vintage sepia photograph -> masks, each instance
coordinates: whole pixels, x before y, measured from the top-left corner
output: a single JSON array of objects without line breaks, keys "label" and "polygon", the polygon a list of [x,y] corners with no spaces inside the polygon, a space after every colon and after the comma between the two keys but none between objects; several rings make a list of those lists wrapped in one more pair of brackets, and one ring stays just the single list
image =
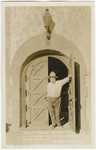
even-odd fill
[{"label": "vintage sepia photograph", "polygon": [[42,147],[49,148],[94,148],[95,142],[95,117],[94,78],[94,31],[94,2],[2,2],[2,68],[2,77],[4,77],[2,83],[2,116],[3,120],[2,125],[2,148],[38,148]]}]

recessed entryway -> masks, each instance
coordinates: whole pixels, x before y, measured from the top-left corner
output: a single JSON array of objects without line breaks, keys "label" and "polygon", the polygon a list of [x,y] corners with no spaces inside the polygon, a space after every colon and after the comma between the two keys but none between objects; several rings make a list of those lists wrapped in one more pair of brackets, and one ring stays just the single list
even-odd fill
[{"label": "recessed entryway", "polygon": [[[60,60],[56,58],[53,56],[43,56],[45,57],[40,57],[33,60],[28,63],[24,69],[22,79],[22,94],[23,98],[22,107],[22,126],[26,128],[30,126],[32,128],[43,128],[47,127],[52,124],[51,123],[50,114],[49,116],[48,108],[46,108],[47,104],[47,103],[45,100],[45,96],[47,89],[48,79],[48,75],[52,70],[57,73],[58,79],[56,80],[60,80],[68,76],[68,69],[64,63]],[[60,110],[60,118],[62,126],[68,122],[68,83],[62,87],[62,88],[61,97],[62,95]]]},{"label": "recessed entryway", "polygon": [[45,99],[46,94],[47,90],[47,85],[49,81],[48,76],[51,71],[54,71],[58,77],[57,81],[58,80],[62,80],[70,74],[72,75],[72,81],[66,84],[62,87],[61,96],[60,115],[60,119],[61,125],[64,127],[61,129],[68,129],[70,128],[79,134],[81,126],[80,124],[81,122],[81,113],[80,108],[81,110],[80,99],[80,65],[76,62],[75,61],[73,56],[68,57],[64,55],[59,52],[51,50],[47,50],[45,51],[41,51],[33,55],[30,55],[23,64],[21,69],[20,78],[20,127],[27,129],[29,128],[32,129],[48,129],[51,124],[51,120],[50,115],[48,111],[48,107],[47,103],[48,103]]}]

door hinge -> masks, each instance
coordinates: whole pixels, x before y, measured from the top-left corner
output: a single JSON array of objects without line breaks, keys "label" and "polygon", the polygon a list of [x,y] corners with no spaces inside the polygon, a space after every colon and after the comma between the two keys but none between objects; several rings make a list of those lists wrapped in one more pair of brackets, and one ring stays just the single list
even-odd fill
[{"label": "door hinge", "polygon": [[82,106],[80,103],[80,108],[81,110]]},{"label": "door hinge", "polygon": [[20,95],[22,98],[22,88],[20,86]]},{"label": "door hinge", "polygon": [[25,82],[27,82],[27,75],[25,75]]},{"label": "door hinge", "polygon": [[25,95],[27,98],[27,90],[25,90]]},{"label": "door hinge", "polygon": [[27,126],[27,119],[26,121],[26,128]]},{"label": "door hinge", "polygon": [[25,107],[25,108],[27,112],[27,104]]}]

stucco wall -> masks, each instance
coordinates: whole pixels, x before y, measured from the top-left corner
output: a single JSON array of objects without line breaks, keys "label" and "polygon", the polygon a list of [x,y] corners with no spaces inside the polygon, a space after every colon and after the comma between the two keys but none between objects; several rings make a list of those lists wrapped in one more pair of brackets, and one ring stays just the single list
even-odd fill
[{"label": "stucco wall", "polygon": [[[55,23],[55,27],[53,31],[54,34],[58,34],[66,38],[75,44],[79,49],[83,56],[88,69],[89,71],[90,66],[90,62],[91,54],[90,56],[91,40],[90,42],[91,34],[91,8],[87,6],[87,7],[82,6],[84,7],[76,6],[78,7],[73,6],[67,7],[49,7],[49,9]],[[18,48],[27,40],[36,35],[41,34],[44,32],[45,32],[44,25],[42,17],[44,13],[45,9],[45,7],[11,7],[11,41],[10,58],[10,62],[11,62],[14,55]]]}]

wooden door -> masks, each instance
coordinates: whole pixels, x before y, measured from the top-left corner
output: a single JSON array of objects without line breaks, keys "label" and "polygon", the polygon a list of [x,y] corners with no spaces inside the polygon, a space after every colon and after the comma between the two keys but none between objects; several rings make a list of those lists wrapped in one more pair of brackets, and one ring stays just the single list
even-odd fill
[{"label": "wooden door", "polygon": [[76,130],[76,126],[75,111],[75,99],[76,101],[75,96],[75,80],[74,65],[74,59],[71,54],[69,62],[68,74],[71,74],[72,76],[71,83],[70,81],[68,92],[69,102],[68,106],[69,114],[69,121],[70,127],[73,128],[71,129],[75,131]]},{"label": "wooden door", "polygon": [[34,128],[44,127],[45,126],[48,124],[48,110],[45,103],[46,103],[45,99],[45,95],[47,90],[48,78],[48,58],[46,57],[41,57],[34,60],[28,64],[25,70],[24,76],[25,80],[24,84],[25,96],[24,98],[25,102],[24,101],[25,109],[25,117],[24,121],[25,123],[25,127],[29,126],[29,125]]}]

